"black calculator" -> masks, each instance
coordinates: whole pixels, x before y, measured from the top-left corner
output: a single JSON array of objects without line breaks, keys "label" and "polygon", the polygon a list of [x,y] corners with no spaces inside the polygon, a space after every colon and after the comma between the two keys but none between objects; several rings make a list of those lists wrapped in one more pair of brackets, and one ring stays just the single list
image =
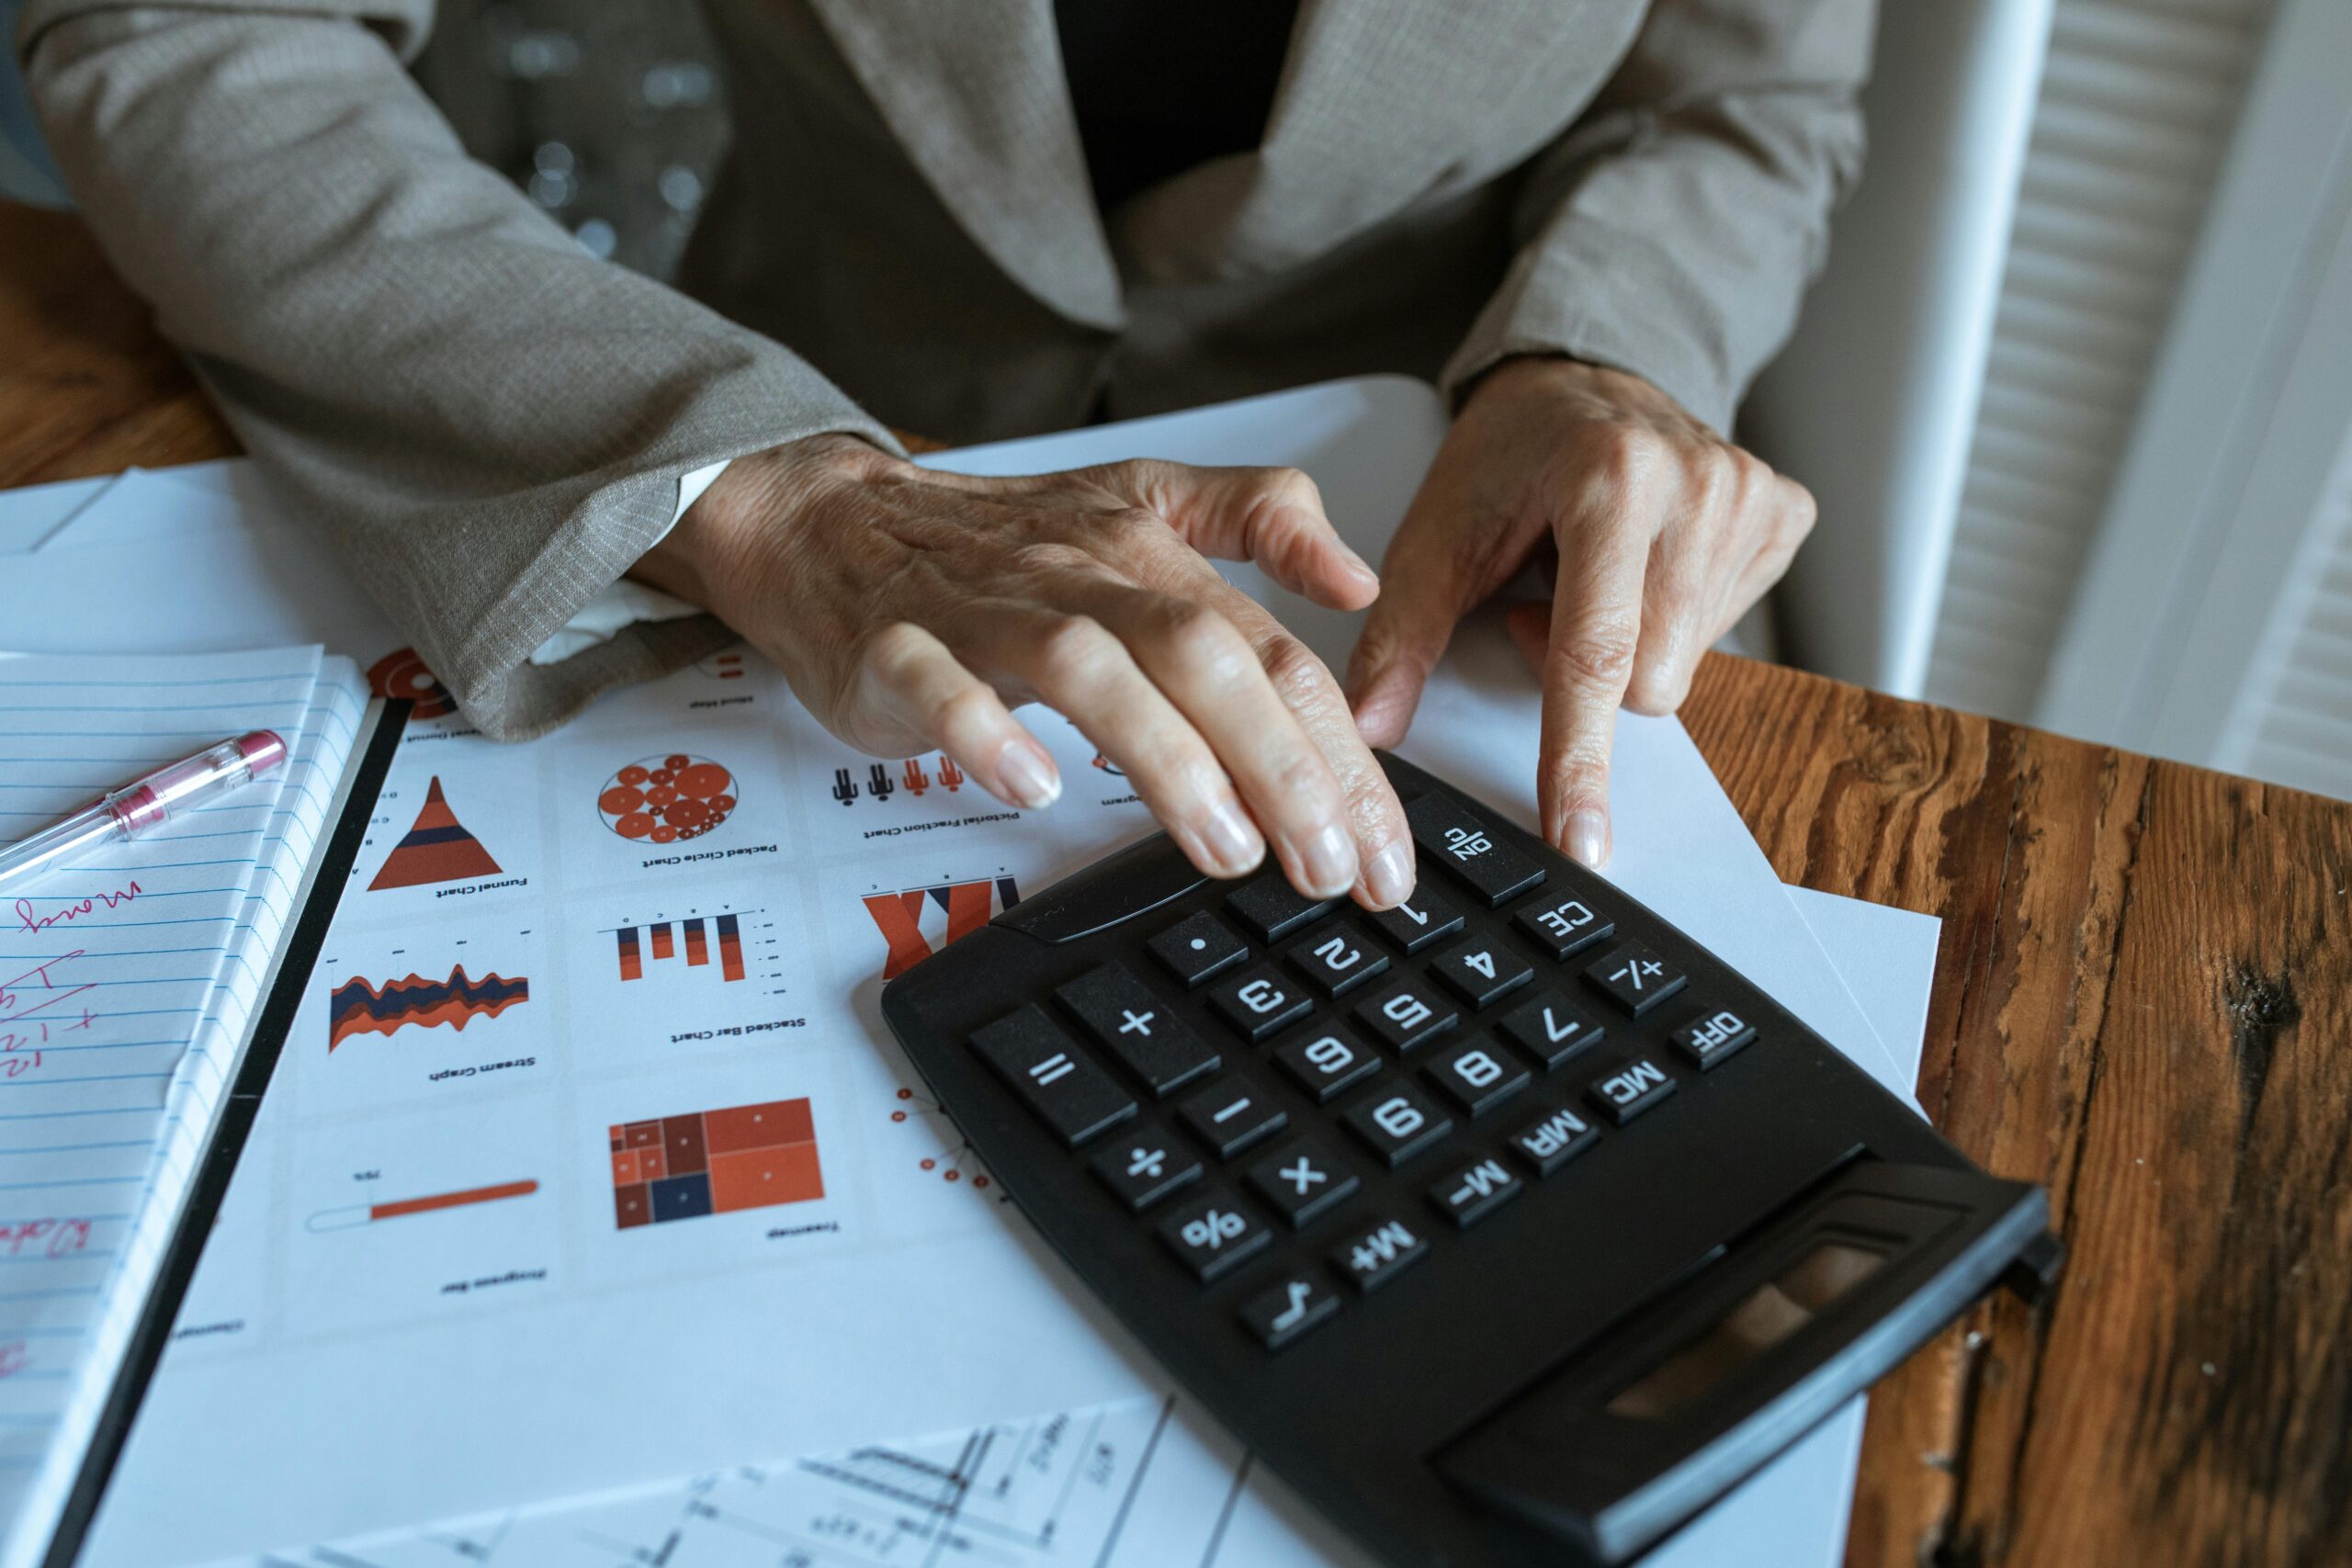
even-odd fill
[{"label": "black calculator", "polygon": [[2061,1259],[2041,1188],[1992,1178],[1731,967],[1602,879],[1420,769],[1384,757],[1411,825],[1420,879],[1409,902],[1382,914],[1297,895],[1272,869],[1238,883],[1210,881],[1160,834],[1097,863],[899,976],[882,995],[889,1025],[941,1102],[1038,1230],[1182,1384],[1292,1486],[1383,1562],[1398,1564],[1621,1563],[1638,1557],[1890,1370],[1999,1280],[2037,1294]]}]

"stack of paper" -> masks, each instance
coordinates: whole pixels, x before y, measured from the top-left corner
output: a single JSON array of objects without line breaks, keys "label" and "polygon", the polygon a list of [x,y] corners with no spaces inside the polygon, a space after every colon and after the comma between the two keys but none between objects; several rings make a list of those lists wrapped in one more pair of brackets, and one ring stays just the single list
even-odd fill
[{"label": "stack of paper", "polygon": [[0,1517],[14,1521],[6,1561],[36,1550],[73,1480],[174,1225],[295,904],[325,805],[321,781],[339,778],[362,698],[353,668],[312,647],[192,659],[15,657],[0,660],[0,838],[21,837],[131,779],[240,732],[271,728],[288,741],[287,767],[141,840],[11,888],[0,910],[0,1190],[8,1193],[0,1247]]}]

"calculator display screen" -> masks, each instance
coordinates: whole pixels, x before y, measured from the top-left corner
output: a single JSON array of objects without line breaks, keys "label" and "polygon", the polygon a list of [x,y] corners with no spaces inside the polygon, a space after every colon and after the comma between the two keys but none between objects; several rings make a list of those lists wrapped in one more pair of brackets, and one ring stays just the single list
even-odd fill
[{"label": "calculator display screen", "polygon": [[1701,1399],[1736,1371],[1804,1326],[1874,1273],[1884,1260],[1881,1252],[1850,1241],[1826,1241],[1741,1300],[1696,1339],[1686,1344],[1613,1397],[1605,1407],[1610,1415],[1642,1420],[1664,1419]]}]

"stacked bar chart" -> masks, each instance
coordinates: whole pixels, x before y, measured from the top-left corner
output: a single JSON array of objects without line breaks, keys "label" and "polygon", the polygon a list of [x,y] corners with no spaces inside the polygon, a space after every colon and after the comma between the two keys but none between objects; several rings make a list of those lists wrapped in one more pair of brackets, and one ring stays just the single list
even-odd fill
[{"label": "stacked bar chart", "polygon": [[715,939],[718,968],[724,982],[740,982],[746,978],[740,911],[716,915],[622,927],[614,931],[619,978],[625,982],[639,981],[646,976],[648,964],[674,961],[682,945],[685,968],[709,968]]}]

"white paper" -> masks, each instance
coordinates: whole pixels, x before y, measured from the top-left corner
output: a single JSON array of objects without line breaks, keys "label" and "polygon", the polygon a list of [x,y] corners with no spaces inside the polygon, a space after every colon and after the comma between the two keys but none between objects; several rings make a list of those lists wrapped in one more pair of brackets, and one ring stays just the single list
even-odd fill
[{"label": "white paper", "polygon": [[10,888],[0,915],[0,1172],[11,1195],[5,1256],[9,1289],[0,1295],[0,1510],[12,1523],[5,1558],[19,1562],[37,1547],[70,1479],[154,1272],[221,1096],[318,821],[314,799],[322,729],[352,719],[320,707],[321,651],[315,647],[199,660],[17,658],[0,664],[0,833],[15,838],[144,773],[250,728],[277,729],[290,748],[286,767],[153,834]]},{"label": "white paper", "polygon": [[[730,1468],[685,1481],[343,1541],[304,1551],[234,1560],[240,1568],[272,1568],[292,1560],[334,1568],[451,1568],[455,1563],[589,1568],[627,1561],[690,1568],[878,1568],[940,1556],[1016,1568],[1078,1562],[1106,1568],[1343,1568],[1364,1561],[1357,1551],[1263,1471],[1214,1422],[1173,1393],[791,1462]],[[1863,1403],[1857,1401],[1712,1510],[1653,1560],[1656,1568],[1836,1562],[1845,1512],[1826,1499],[1848,1496],[1861,1435]],[[1883,1082],[1904,1095],[1917,1060],[1939,925],[1934,919],[1798,888],[1793,899],[1842,971],[1872,976],[1865,1005],[1897,1056]],[[1790,1498],[1818,1496],[1822,1509],[1790,1507]]]}]

